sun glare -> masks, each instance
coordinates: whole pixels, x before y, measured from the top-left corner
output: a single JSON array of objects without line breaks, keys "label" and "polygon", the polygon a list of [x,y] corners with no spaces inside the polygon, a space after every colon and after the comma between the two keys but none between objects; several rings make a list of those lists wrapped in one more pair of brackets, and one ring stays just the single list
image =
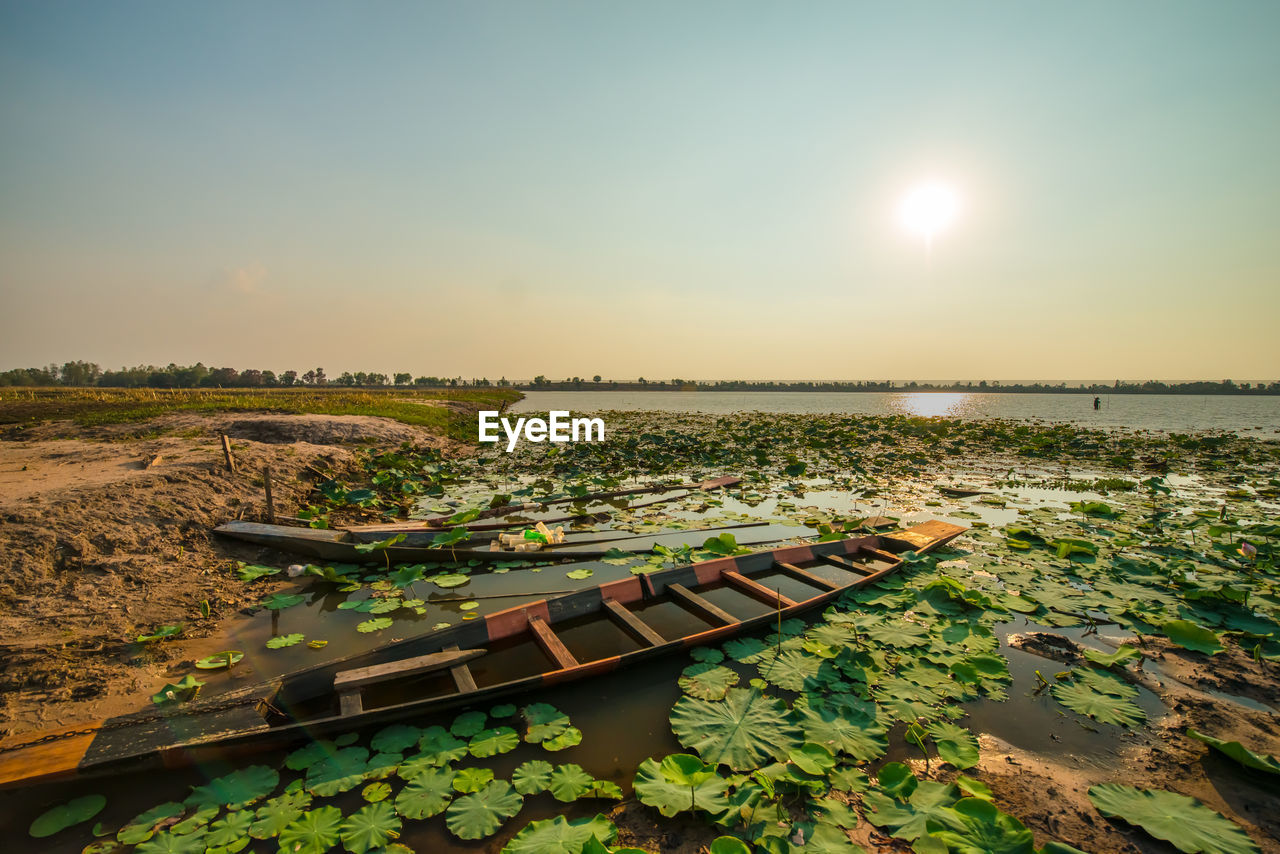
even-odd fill
[{"label": "sun glare", "polygon": [[924,239],[927,247],[931,248],[934,238],[949,227],[956,218],[960,207],[958,194],[952,188],[944,184],[932,183],[919,186],[911,190],[902,202],[899,211],[901,222],[908,230]]}]

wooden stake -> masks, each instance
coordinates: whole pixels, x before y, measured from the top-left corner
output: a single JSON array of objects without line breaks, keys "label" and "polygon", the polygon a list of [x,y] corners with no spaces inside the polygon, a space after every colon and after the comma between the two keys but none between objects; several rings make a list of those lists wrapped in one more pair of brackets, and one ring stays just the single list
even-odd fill
[{"label": "wooden stake", "polygon": [[266,504],[267,517],[269,524],[275,524],[276,519],[273,501],[272,486],[272,476],[271,467],[269,464],[264,467],[264,480]]},{"label": "wooden stake", "polygon": [[234,474],[235,472],[235,465],[233,457],[229,438],[225,433],[221,433],[221,441],[228,470]]}]

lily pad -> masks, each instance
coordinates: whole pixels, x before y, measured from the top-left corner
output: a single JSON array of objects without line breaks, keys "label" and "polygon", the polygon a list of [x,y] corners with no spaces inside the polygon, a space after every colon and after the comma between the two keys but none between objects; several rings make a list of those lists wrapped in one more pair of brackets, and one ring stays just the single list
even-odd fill
[{"label": "lily pad", "polygon": [[1199,740],[1246,767],[1267,772],[1273,774],[1280,774],[1280,762],[1275,757],[1268,755],[1261,755],[1250,750],[1241,743],[1236,741],[1226,742],[1199,733],[1192,729],[1187,729],[1186,733],[1189,737]]},{"label": "lily pad", "polygon": [[323,854],[339,842],[341,837],[342,813],[338,808],[331,806],[323,806],[307,812],[280,831],[279,838],[280,850],[296,854]]},{"label": "lily pad", "polygon": [[529,743],[540,743],[563,733],[570,725],[570,717],[549,704],[541,703],[535,703],[526,707],[521,711],[528,728],[524,740]]},{"label": "lily pad", "polygon": [[391,805],[385,802],[378,802],[369,804],[348,817],[340,826],[341,839],[345,848],[352,854],[364,854],[369,850],[385,846],[388,841],[398,838],[402,825],[401,820]]},{"label": "lily pad", "polygon": [[700,662],[687,667],[678,681],[681,688],[689,695],[703,700],[722,700],[731,688],[739,682],[739,674],[729,668],[709,662]]},{"label": "lily pad", "polygon": [[729,691],[724,702],[711,702],[685,697],[675,703],[670,716],[672,729],[682,745],[697,751],[703,760],[713,765],[724,764],[737,771],[753,770],[773,760],[785,759],[788,753],[803,743],[803,731],[793,722],[784,701],[763,696],[758,690],[733,688]]},{"label": "lily pad", "polygon": [[633,785],[636,796],[642,803],[655,808],[664,816],[671,817],[681,811],[698,809],[713,813],[719,813],[729,809],[730,805],[728,798],[729,782],[715,774],[714,768],[709,767],[696,757],[686,754],[677,754],[664,758],[661,763],[651,758],[644,760],[637,770]]},{"label": "lily pad", "polygon": [[356,627],[357,631],[363,633],[370,633],[383,630],[389,627],[393,624],[392,618],[386,617],[377,617],[359,623]]},{"label": "lily pad", "polygon": [[481,731],[471,738],[468,748],[471,755],[480,758],[484,758],[509,752],[519,746],[520,740],[517,731],[509,727],[498,727]]},{"label": "lily pad", "polygon": [[576,819],[571,821],[562,816],[556,816],[552,819],[531,822],[513,837],[502,850],[502,854],[579,854],[590,840],[595,839],[607,844],[614,840],[617,832],[615,826],[602,815]]},{"label": "lily pad", "polygon": [[423,819],[442,813],[451,802],[455,793],[453,782],[456,772],[447,768],[436,768],[426,770],[412,778],[395,798],[395,810],[407,819]]},{"label": "lily pad", "polygon": [[276,636],[269,639],[266,643],[266,648],[275,649],[290,647],[299,644],[304,638],[303,633],[291,633],[284,635]]},{"label": "lily pad", "polygon": [[569,748],[581,743],[583,736],[582,732],[576,727],[568,727],[559,734],[553,737],[544,740],[540,743],[545,750],[555,752]]},{"label": "lily pad", "polygon": [[556,800],[567,803],[577,800],[591,790],[594,783],[594,777],[583,770],[580,765],[572,764],[558,766],[549,777],[547,789]]},{"label": "lily pad", "polygon": [[508,781],[501,780],[490,783],[475,793],[458,798],[446,809],[446,825],[450,832],[462,839],[480,839],[492,835],[508,819],[518,814],[523,805],[523,800]]},{"label": "lily pad", "polygon": [[1174,644],[1187,649],[1209,655],[1213,655],[1223,652],[1225,648],[1216,634],[1208,629],[1186,620],[1171,620],[1161,625],[1161,630]]},{"label": "lily pad", "polygon": [[279,783],[279,773],[274,769],[260,764],[233,771],[204,785],[194,788],[185,801],[188,805],[226,805],[234,810],[262,799],[272,792]]},{"label": "lily pad", "polygon": [[107,798],[97,793],[76,798],[47,810],[35,819],[29,827],[29,835],[36,838],[48,837],[66,828],[85,821],[96,815],[106,806]]},{"label": "lily pad", "polygon": [[525,762],[514,770],[512,777],[512,781],[517,792],[523,795],[537,794],[546,790],[549,784],[554,767],[551,763],[540,760],[533,760]]},{"label": "lily pad", "polygon": [[455,718],[449,729],[452,735],[462,738],[469,738],[481,732],[485,727],[487,717],[485,713],[477,710],[472,710],[464,713]]},{"label": "lily pad", "polygon": [[494,773],[492,769],[471,767],[462,769],[457,773],[453,781],[453,789],[460,793],[473,793],[478,791],[494,780]]},{"label": "lily pad", "polygon": [[304,601],[305,597],[304,594],[276,592],[269,596],[260,603],[261,606],[271,610],[280,610],[297,605]]},{"label": "lily pad", "polygon": [[1071,710],[1088,716],[1100,722],[1128,727],[1139,724],[1146,720],[1146,714],[1130,700],[1097,690],[1092,686],[1078,680],[1067,680],[1056,683],[1051,690],[1053,697],[1060,703]]},{"label": "lily pad", "polygon": [[138,636],[137,641],[143,643],[148,643],[169,638],[174,637],[181,633],[185,627],[181,624],[175,624],[173,625],[163,625],[156,628],[150,633]]},{"label": "lily pad", "polygon": [[1141,789],[1119,784],[1102,784],[1089,788],[1088,796],[1100,813],[1110,818],[1118,818],[1140,827],[1153,837],[1170,842],[1181,851],[1191,854],[1202,852],[1209,854],[1256,854],[1259,849],[1241,828],[1195,799],[1163,790]]},{"label": "lily pad", "polygon": [[194,666],[198,669],[211,670],[229,668],[243,659],[244,653],[238,650],[229,650],[211,655],[196,661]]}]

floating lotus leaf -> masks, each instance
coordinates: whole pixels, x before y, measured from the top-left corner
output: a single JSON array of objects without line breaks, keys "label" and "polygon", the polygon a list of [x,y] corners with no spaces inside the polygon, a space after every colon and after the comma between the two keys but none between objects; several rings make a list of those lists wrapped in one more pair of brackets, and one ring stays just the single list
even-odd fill
[{"label": "floating lotus leaf", "polygon": [[267,800],[259,807],[254,815],[255,820],[249,829],[249,835],[257,839],[265,839],[275,837],[287,826],[299,818],[311,802],[311,795],[304,790],[296,790]]},{"label": "floating lotus leaf", "polygon": [[754,664],[759,662],[762,658],[772,654],[773,648],[767,645],[761,639],[749,637],[729,640],[723,646],[723,650],[730,658],[741,663]]},{"label": "floating lotus leaf", "polygon": [[374,803],[383,801],[391,794],[392,790],[390,785],[380,781],[368,784],[362,791],[361,795],[364,800],[369,803]]},{"label": "floating lotus leaf", "polygon": [[157,824],[166,819],[181,815],[185,809],[183,803],[173,802],[166,802],[150,809],[138,815],[117,833],[117,840],[124,845],[133,845],[150,838]]},{"label": "floating lotus leaf", "polygon": [[928,826],[929,834],[947,845],[951,851],[960,854],[1035,854],[1033,835],[1018,819],[1002,812],[991,802],[977,798],[963,798],[954,807],[936,811],[929,817]]},{"label": "floating lotus leaf", "polygon": [[952,723],[943,721],[930,724],[927,729],[928,735],[934,740],[940,758],[959,769],[970,768],[977,764],[979,759],[979,751],[977,739],[967,730]]},{"label": "floating lotus leaf", "polygon": [[[718,814],[730,808],[728,797],[729,781],[715,775],[713,767],[708,767],[695,757],[684,755],[667,756],[661,763],[651,758],[644,760],[638,768],[633,784],[636,796],[642,803],[656,808],[663,816],[672,817],[681,811],[699,809]],[[687,764],[703,770],[690,773],[676,761],[681,756],[692,761]]]},{"label": "floating lotus leaf", "polygon": [[378,614],[387,613],[396,610],[402,606],[402,600],[397,597],[381,597],[370,600],[372,603],[368,608],[368,613]]},{"label": "floating lotus leaf", "polygon": [[562,732],[554,737],[543,740],[541,744],[545,750],[554,752],[566,749],[581,743],[583,736],[580,730],[575,727],[568,727]]},{"label": "floating lotus leaf", "polygon": [[329,797],[351,789],[364,782],[367,769],[368,750],[357,745],[340,749],[334,755],[312,765],[308,770],[305,780],[305,788],[316,796]]},{"label": "floating lotus leaf", "polygon": [[284,635],[272,637],[266,643],[267,648],[274,649],[283,648],[293,646],[301,642],[304,638],[303,633],[293,633]]},{"label": "floating lotus leaf", "polygon": [[204,840],[205,832],[201,829],[188,834],[178,834],[167,831],[158,833],[140,844],[134,850],[134,854],[204,854],[207,847]]},{"label": "floating lotus leaf", "polygon": [[372,619],[361,622],[356,627],[357,631],[364,633],[370,633],[382,630],[389,627],[393,624],[393,620],[388,617],[377,617]]},{"label": "floating lotus leaf", "polygon": [[162,705],[170,703],[183,702],[192,698],[205,683],[196,679],[193,675],[188,673],[179,682],[167,684],[150,697],[155,705]]},{"label": "floating lotus leaf", "polygon": [[517,709],[514,704],[501,704],[490,709],[489,716],[495,719],[504,719],[512,717],[516,714]]},{"label": "floating lotus leaf", "polygon": [[916,839],[925,833],[928,820],[934,817],[943,809],[956,802],[959,793],[954,785],[926,780],[919,783],[904,800],[897,800],[881,792],[869,791],[862,794],[867,820],[877,826],[883,828],[896,837],[910,841]]},{"label": "floating lotus leaf", "polygon": [[383,802],[369,804],[348,817],[340,826],[341,839],[345,848],[352,854],[364,854],[369,850],[385,846],[388,841],[398,838],[402,825],[400,818],[390,804]]},{"label": "floating lotus leaf", "polygon": [[1096,691],[1117,697],[1132,698],[1138,695],[1138,689],[1122,679],[1119,675],[1093,667],[1077,668],[1073,673],[1075,679]]},{"label": "floating lotus leaf", "polygon": [[431,579],[437,586],[446,589],[458,587],[467,584],[470,580],[470,576],[465,574],[447,573],[438,575]]},{"label": "floating lotus leaf", "polygon": [[617,832],[616,827],[602,815],[571,820],[556,815],[553,819],[531,822],[511,839],[502,850],[502,854],[579,854],[592,838],[607,844],[613,841]]},{"label": "floating lotus leaf", "polygon": [[237,810],[229,813],[209,826],[207,834],[204,839],[206,845],[210,847],[219,847],[230,846],[238,840],[249,838],[249,830],[254,821],[255,813],[250,810]]},{"label": "floating lotus leaf", "polygon": [[798,692],[804,690],[807,679],[816,676],[824,659],[806,653],[802,650],[785,650],[771,661],[759,665],[760,674],[767,682],[785,690]]},{"label": "floating lotus leaf", "polygon": [[453,789],[460,793],[475,793],[495,779],[493,769],[485,768],[464,768],[457,773],[453,781]]},{"label": "floating lotus leaf", "polygon": [[456,772],[447,768],[436,768],[426,770],[412,778],[395,798],[395,810],[405,818],[416,819],[426,818],[442,813],[452,800],[454,794],[453,783]]},{"label": "floating lotus leaf", "polygon": [[780,700],[763,696],[759,691],[735,688],[730,690],[725,700],[716,703],[685,697],[675,703],[670,716],[672,729],[683,746],[696,750],[703,760],[713,765],[724,764],[737,771],[749,770],[760,767],[772,760],[781,760],[802,743],[802,731],[792,720],[785,703]]},{"label": "floating lotus leaf", "polygon": [[321,740],[309,744],[292,752],[286,757],[285,766],[292,770],[304,770],[316,763],[332,755],[336,749],[333,743],[327,740]]},{"label": "floating lotus leaf", "polygon": [[275,769],[261,765],[256,765],[234,771],[211,781],[207,784],[194,788],[185,801],[187,805],[224,805],[236,809],[263,798],[272,792],[279,783],[279,773]]},{"label": "floating lotus leaf", "polygon": [[423,730],[415,726],[404,724],[393,724],[378,731],[371,740],[370,745],[372,751],[379,753],[400,753],[417,743],[423,734]]},{"label": "floating lotus leaf", "polygon": [[1273,756],[1258,754],[1244,747],[1242,743],[1235,741],[1225,742],[1197,732],[1191,728],[1185,732],[1189,737],[1199,740],[1246,767],[1275,774],[1280,774],[1280,762]]},{"label": "floating lotus leaf", "polygon": [[1069,680],[1056,683],[1051,690],[1053,697],[1064,706],[1078,713],[1086,715],[1100,722],[1128,727],[1139,724],[1146,720],[1146,714],[1130,700],[1098,691],[1093,687],[1080,681]]},{"label": "floating lotus leaf", "polygon": [[229,668],[243,659],[244,655],[243,651],[235,650],[229,650],[211,655],[196,661],[194,666],[198,669],[211,670]]},{"label": "floating lotus leaf", "polygon": [[905,800],[915,790],[919,783],[910,769],[905,764],[898,762],[890,762],[882,766],[877,773],[877,782],[881,790],[886,794],[900,800]]},{"label": "floating lotus leaf", "polygon": [[571,579],[578,580],[586,579],[594,575],[594,570],[588,567],[584,567],[566,572],[566,576]]},{"label": "floating lotus leaf", "polygon": [[36,838],[48,837],[66,828],[87,820],[98,814],[106,805],[106,797],[99,794],[92,794],[76,798],[51,808],[36,818],[29,827],[29,834]]},{"label": "floating lotus leaf", "polygon": [[550,776],[548,782],[547,789],[556,800],[566,803],[574,801],[586,794],[593,787],[594,777],[583,770],[580,765],[572,764],[557,766]]},{"label": "floating lotus leaf", "polygon": [[483,711],[473,710],[464,713],[455,718],[449,729],[452,735],[462,738],[469,738],[484,730],[487,719],[486,715]]},{"label": "floating lotus leaf", "polygon": [[512,776],[512,781],[517,792],[523,795],[537,794],[547,789],[554,767],[551,763],[540,760],[531,760],[524,763],[515,769]]},{"label": "floating lotus leaf", "polygon": [[1240,827],[1195,799],[1163,790],[1140,789],[1120,784],[1102,784],[1089,788],[1088,795],[1093,804],[1105,817],[1118,818],[1140,827],[1153,837],[1170,842],[1182,852],[1214,854],[1256,854],[1258,847]]},{"label": "floating lotus leaf", "polygon": [[695,661],[717,664],[724,660],[725,656],[722,651],[714,647],[696,647],[690,651],[690,657]]},{"label": "floating lotus leaf", "polygon": [[806,742],[800,747],[791,751],[788,757],[788,761],[807,774],[818,776],[824,776],[836,765],[836,759],[834,753],[824,745],[812,742]]},{"label": "floating lotus leaf", "polygon": [[468,748],[472,756],[483,758],[505,753],[515,749],[521,743],[518,733],[512,728],[504,726],[480,731],[471,739]]},{"label": "floating lotus leaf", "polygon": [[1216,634],[1208,629],[1186,620],[1171,620],[1161,625],[1161,630],[1174,644],[1187,649],[1209,655],[1214,655],[1222,652],[1225,648]]},{"label": "floating lotus leaf", "polygon": [[500,780],[492,782],[476,792],[457,799],[446,809],[446,824],[450,832],[462,839],[480,839],[491,835],[508,819],[516,815],[522,809],[523,799],[507,781]]},{"label": "floating lotus leaf", "polygon": [[305,813],[282,830],[279,835],[280,850],[292,854],[323,854],[339,842],[341,836],[342,814],[338,808],[331,806],[324,806]]},{"label": "floating lotus leaf", "polygon": [[271,594],[260,603],[261,606],[271,610],[280,610],[297,605],[304,601],[305,597],[303,594],[277,592]]},{"label": "floating lotus leaf", "polygon": [[192,833],[198,830],[203,830],[209,822],[218,815],[221,810],[221,805],[199,805],[195,812],[168,828],[168,832],[179,835],[184,835]]},{"label": "floating lotus leaf", "polygon": [[870,786],[870,781],[865,772],[857,768],[845,767],[836,769],[828,775],[828,779],[833,789],[844,792],[859,793],[864,792]]},{"label": "floating lotus leaf", "polygon": [[739,682],[739,674],[729,668],[707,661],[687,666],[679,680],[680,687],[691,696],[706,700],[719,700],[724,698],[730,688]]},{"label": "floating lotus leaf", "polygon": [[442,765],[468,755],[467,743],[455,737],[441,726],[432,726],[425,729],[418,743],[420,749],[425,755],[430,756],[434,764]]},{"label": "floating lotus leaf", "polygon": [[524,740],[529,743],[540,743],[545,740],[562,734],[570,725],[569,716],[550,705],[543,703],[536,703],[523,708],[522,713],[528,728]]}]

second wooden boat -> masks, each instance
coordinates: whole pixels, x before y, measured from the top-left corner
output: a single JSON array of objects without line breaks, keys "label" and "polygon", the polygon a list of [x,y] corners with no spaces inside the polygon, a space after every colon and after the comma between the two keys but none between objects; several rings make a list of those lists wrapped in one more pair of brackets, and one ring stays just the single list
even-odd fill
[{"label": "second wooden boat", "polygon": [[383,646],[362,654],[295,672],[266,685],[243,689],[167,713],[139,713],[0,743],[0,787],[119,770],[122,765],[153,761],[175,766],[278,747],[333,732],[396,721],[603,673],[682,648],[718,642],[832,601],[846,591],[878,581],[901,567],[903,551],[928,552],[958,536],[964,528],[933,520],[902,531],[810,545],[788,547],[631,576],[486,614],[484,618]]}]

